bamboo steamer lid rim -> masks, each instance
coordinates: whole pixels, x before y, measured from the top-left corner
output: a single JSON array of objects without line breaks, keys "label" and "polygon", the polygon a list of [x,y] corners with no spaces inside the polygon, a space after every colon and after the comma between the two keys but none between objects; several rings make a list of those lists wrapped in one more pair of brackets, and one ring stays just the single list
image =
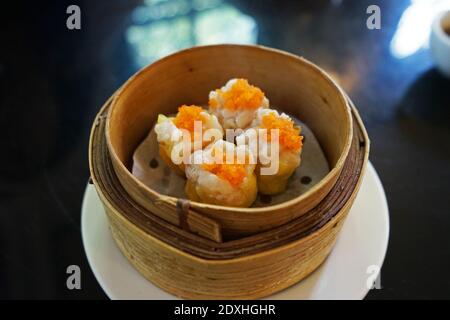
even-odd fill
[{"label": "bamboo steamer lid rim", "polygon": [[256,214],[264,212],[275,211],[283,208],[292,206],[300,202],[313,195],[335,177],[339,175],[348,155],[350,149],[353,132],[351,109],[345,93],[341,88],[323,69],[304,58],[288,52],[260,45],[217,44],[219,45],[214,45],[196,46],[179,51],[158,60],[141,69],[129,78],[117,91],[111,101],[111,106],[106,117],[106,124],[105,131],[107,146],[114,163],[120,166],[122,172],[126,174],[128,179],[133,180],[140,188],[145,189],[151,193],[157,198],[159,202],[166,202],[172,205],[176,205],[178,198],[162,194],[148,187],[134,176],[117,155],[111,141],[110,132],[110,120],[115,110],[115,106],[124,91],[128,89],[132,82],[146,72],[150,68],[174,58],[198,50],[207,50],[211,48],[228,49],[243,49],[269,52],[275,54],[282,55],[286,58],[298,63],[299,61],[311,71],[318,74],[336,90],[341,104],[345,106],[346,118],[349,129],[346,133],[344,148],[336,163],[323,179],[316,184],[310,189],[296,198],[277,204],[263,207],[253,208],[241,208],[209,204],[189,200],[192,208],[212,209],[230,212],[238,212]]}]

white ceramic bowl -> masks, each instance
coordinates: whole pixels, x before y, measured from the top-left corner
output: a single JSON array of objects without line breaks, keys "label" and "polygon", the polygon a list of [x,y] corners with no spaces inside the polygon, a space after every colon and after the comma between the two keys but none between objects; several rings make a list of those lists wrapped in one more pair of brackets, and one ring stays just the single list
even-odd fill
[{"label": "white ceramic bowl", "polygon": [[441,13],[435,18],[432,25],[432,29],[430,39],[430,45],[432,56],[436,66],[441,73],[450,78],[450,14],[450,10]]}]

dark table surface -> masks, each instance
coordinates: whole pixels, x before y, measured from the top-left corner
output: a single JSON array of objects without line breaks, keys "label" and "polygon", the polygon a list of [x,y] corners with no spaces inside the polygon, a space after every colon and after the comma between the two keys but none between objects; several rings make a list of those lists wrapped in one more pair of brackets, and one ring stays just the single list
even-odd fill
[{"label": "dark table surface", "polygon": [[[436,71],[421,36],[428,25],[423,23],[431,4],[420,7],[425,1],[389,0],[295,1],[147,0],[144,4],[140,1],[111,0],[107,1],[84,1],[22,2],[13,8],[2,4],[0,68],[0,298],[24,298],[107,299],[91,272],[81,242],[80,219],[81,202],[88,178],[87,147],[90,126],[99,107],[126,79],[142,66],[173,51],[197,44],[216,42],[253,42],[289,51],[306,57],[330,72],[347,91],[358,107],[372,141],[370,158],[381,178],[388,198],[391,226],[389,247],[381,275],[382,289],[369,291],[367,299],[416,298],[450,298],[450,130],[450,82]],[[82,290],[68,290],[66,286],[66,267],[75,264],[82,269]],[[381,30],[368,30],[366,9],[371,3],[381,7]],[[68,30],[66,9],[72,3],[81,7],[81,30]],[[399,22],[406,9],[410,11],[403,18],[405,28],[399,28]]]}]

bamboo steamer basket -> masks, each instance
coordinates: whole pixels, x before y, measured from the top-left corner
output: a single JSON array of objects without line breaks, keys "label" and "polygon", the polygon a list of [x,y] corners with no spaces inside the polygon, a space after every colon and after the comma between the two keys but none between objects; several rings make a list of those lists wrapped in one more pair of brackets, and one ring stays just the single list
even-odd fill
[{"label": "bamboo steamer basket", "polygon": [[[225,238],[232,239],[254,234],[280,226],[303,215],[318,205],[330,191],[340,175],[350,149],[353,133],[352,118],[348,102],[343,92],[321,69],[304,59],[285,52],[258,46],[226,45],[216,45],[193,48],[181,51],[158,61],[143,69],[128,80],[114,96],[105,119],[105,133],[108,152],[116,175],[125,192],[139,205],[166,221],[207,238],[220,242]],[[130,173],[132,153],[154,125],[159,113],[168,114],[174,113],[181,104],[205,104],[209,91],[220,87],[228,80],[235,77],[246,78],[252,83],[263,89],[270,100],[272,106],[302,120],[312,129],[319,141],[331,168],[326,177],[302,195],[281,204],[258,208],[238,208],[213,205],[180,199],[161,194],[149,188]]]},{"label": "bamboo steamer basket", "polygon": [[[369,139],[356,109],[340,88],[319,69],[302,58],[267,48],[227,45],[196,48],[181,52],[162,60],[140,72],[132,78],[107,101],[97,116],[92,129],[89,147],[89,160],[92,180],[105,209],[113,237],[123,254],[144,277],[163,289],[179,297],[193,299],[250,299],[268,296],[298,282],[317,268],[328,255],[357,194],[368,159]],[[322,181],[306,194],[286,203],[261,209],[239,209],[190,203],[186,209],[184,201],[158,194],[142,185],[129,172],[131,154],[153,124],[158,112],[169,113],[175,111],[177,105],[183,103],[202,103],[209,90],[236,76],[245,77],[264,89],[275,106],[303,120],[313,130],[325,152],[332,170]],[[237,64],[241,67],[230,71],[230,65],[223,63],[217,66],[209,57],[217,58],[221,54],[227,62]],[[173,91],[172,87],[183,80],[189,80],[187,89]],[[147,105],[147,99],[157,92],[160,96]],[[278,88],[287,85],[295,92]],[[266,73],[276,69],[276,75]],[[330,121],[332,129],[325,125]],[[207,66],[203,69],[202,58]]]},{"label": "bamboo steamer basket", "polygon": [[370,142],[356,109],[352,106],[353,124],[355,129],[350,150],[342,172],[333,188],[316,207],[286,224],[258,234],[224,242],[218,242],[201,236],[174,225],[148,211],[133,200],[120,183],[116,175],[107,149],[105,135],[105,118],[110,104],[109,100],[98,115],[92,130],[89,151],[89,156],[92,179],[109,219],[111,232],[119,248],[132,265],[147,279],[163,289],[179,297],[191,299],[251,299],[265,297],[297,283],[317,268],[326,258],[334,245],[337,236],[358,192],[368,159]]},{"label": "bamboo steamer basket", "polygon": [[[228,45],[196,48],[181,52],[160,61],[135,75],[107,101],[97,116],[92,129],[89,148],[89,160],[92,180],[105,209],[113,237],[123,254],[144,277],[163,289],[179,297],[193,299],[250,299],[268,296],[298,282],[317,268],[327,257],[357,194],[368,159],[369,139],[356,109],[340,88],[319,69],[302,58],[267,48]],[[332,170],[324,179],[306,194],[287,203],[260,209],[240,209],[206,205],[191,202],[186,209],[186,201],[161,195],[140,184],[129,172],[131,154],[153,124],[158,112],[167,113],[175,111],[177,105],[183,103],[202,103],[209,90],[236,76],[249,78],[251,82],[263,88],[275,106],[303,120],[314,132],[324,150]],[[216,57],[219,53],[240,58],[234,62],[245,68],[234,75],[222,64],[216,67],[207,57]],[[178,94],[169,87],[189,78],[189,88],[181,91],[181,100],[176,96],[167,97],[166,93]],[[155,91],[161,94],[147,109],[142,106]],[[296,93],[276,89],[281,85],[289,85]],[[270,69],[276,70],[275,80],[266,72]],[[202,69],[201,59],[206,59],[207,69]],[[149,82],[157,86],[157,90],[149,89]],[[323,123],[331,120],[333,130]],[[154,84],[154,76],[164,71]],[[257,62],[247,66],[250,58]],[[306,94],[312,102],[299,96]],[[282,69],[285,63],[291,68]],[[264,66],[270,62],[272,67]]]}]

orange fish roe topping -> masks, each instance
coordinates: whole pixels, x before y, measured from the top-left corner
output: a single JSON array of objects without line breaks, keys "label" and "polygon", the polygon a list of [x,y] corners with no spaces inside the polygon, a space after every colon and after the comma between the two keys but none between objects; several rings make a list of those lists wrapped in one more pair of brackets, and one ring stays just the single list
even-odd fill
[{"label": "orange fish roe topping", "polygon": [[210,172],[223,179],[228,181],[232,186],[237,186],[241,184],[244,179],[246,175],[246,169],[244,164],[225,164],[227,163],[219,164],[207,164],[205,163],[201,165],[203,169]]},{"label": "orange fish roe topping", "polygon": [[[222,89],[217,89],[216,92],[224,101],[224,106],[226,109],[235,110],[242,108],[245,109],[256,109],[261,106],[262,102],[264,98],[264,92],[260,89],[252,85],[250,85],[246,79],[237,79],[237,80],[228,91],[224,92]],[[217,107],[218,103],[216,99],[209,99],[209,105],[214,108]]]},{"label": "orange fish roe topping", "polygon": [[[215,108],[217,107],[218,103],[216,99],[209,99],[209,102],[208,103],[210,107]],[[217,91],[219,90],[220,92],[220,89],[215,90]]]},{"label": "orange fish roe topping", "polygon": [[271,139],[270,129],[279,129],[279,139],[280,145],[289,150],[298,151],[302,146],[302,142],[303,138],[300,134],[300,128],[295,127],[292,120],[279,117],[274,113],[269,113],[264,115],[262,119],[262,127],[267,129],[267,135],[269,142]]},{"label": "orange fish roe topping", "polygon": [[181,129],[185,129],[191,132],[195,131],[194,130],[194,122],[197,121],[202,121],[200,114],[203,110],[201,107],[193,105],[188,106],[186,105],[181,105],[183,106],[179,107],[178,112],[176,116],[173,121],[173,122],[177,128]]}]

